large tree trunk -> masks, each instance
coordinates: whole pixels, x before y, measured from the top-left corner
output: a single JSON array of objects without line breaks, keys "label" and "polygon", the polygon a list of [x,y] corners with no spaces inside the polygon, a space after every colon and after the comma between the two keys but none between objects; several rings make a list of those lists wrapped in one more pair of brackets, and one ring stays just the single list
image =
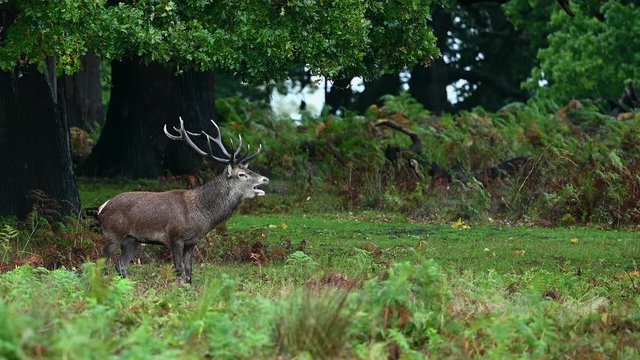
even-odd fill
[{"label": "large tree trunk", "polygon": [[84,173],[91,175],[106,176],[125,176],[134,178],[162,176],[168,171],[174,174],[192,173],[201,163],[201,158],[181,143],[168,140],[163,132],[164,123],[170,126],[177,125],[179,115],[184,119],[186,128],[192,131],[211,130],[209,119],[213,118],[214,110],[213,74],[188,71],[179,74],[158,64],[145,65],[136,59],[124,61],[116,61],[112,63],[112,91],[105,125],[101,137],[84,167]]},{"label": "large tree trunk", "polygon": [[451,105],[448,99],[446,87],[447,87],[449,78],[447,74],[448,68],[441,58],[432,62],[428,68],[418,67],[413,69],[409,83],[409,90],[412,96],[427,109],[435,113],[441,113],[451,110]]},{"label": "large tree trunk", "polygon": [[58,83],[60,91],[65,100],[67,119],[69,126],[76,127],[89,131],[97,124],[102,125],[104,124],[105,117],[102,99],[102,90],[100,80],[100,60],[94,54],[87,54],[81,58],[82,68],[78,73],[61,77]]},{"label": "large tree trunk", "polygon": [[71,160],[68,128],[63,108],[58,106],[55,76],[55,62],[50,58],[47,69],[48,74],[40,74],[34,65],[18,69],[12,72],[0,72],[0,165],[0,192],[2,199],[0,203],[0,215],[11,215],[24,216],[33,208],[33,200],[27,197],[32,190],[40,190],[57,200],[62,208],[62,213],[70,213],[79,209],[79,198]]},{"label": "large tree trunk", "polygon": [[351,104],[353,98],[353,94],[352,90],[350,86],[351,78],[340,78],[334,79],[330,90],[328,91],[328,87],[325,83],[325,104],[331,107],[331,113],[335,113],[342,108],[349,108]]},{"label": "large tree trunk", "polygon": [[355,111],[362,113],[370,106],[373,104],[382,105],[382,101],[379,99],[384,95],[397,95],[401,88],[401,82],[398,74],[385,74],[379,78],[365,83],[365,88],[363,92],[355,95],[355,101],[351,107]]},{"label": "large tree trunk", "polygon": [[[451,106],[448,100],[446,88],[450,80],[448,73],[448,67],[442,58],[438,58],[427,67],[419,66],[415,67],[411,73],[411,78],[409,82],[409,91],[414,98],[424,105],[427,109],[437,113],[441,113],[450,110]],[[451,13],[444,9],[436,8],[433,15],[432,25],[439,49],[444,50],[447,46],[447,31],[452,27],[452,22]]]}]

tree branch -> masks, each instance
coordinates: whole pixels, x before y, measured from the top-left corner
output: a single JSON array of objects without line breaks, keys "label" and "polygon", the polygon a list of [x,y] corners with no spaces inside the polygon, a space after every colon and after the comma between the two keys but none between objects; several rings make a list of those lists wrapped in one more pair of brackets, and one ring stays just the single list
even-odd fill
[{"label": "tree branch", "polygon": [[569,16],[574,17],[575,15],[575,14],[572,10],[570,5],[569,0],[556,0]]},{"label": "tree branch", "polygon": [[[503,4],[508,2],[511,0],[459,0],[458,2],[462,5],[471,5],[479,3],[484,3],[486,2]],[[571,8],[569,1],[570,0],[557,0],[558,3],[569,16],[574,17],[575,15]]]},{"label": "tree branch", "polygon": [[450,68],[448,71],[449,75],[452,80],[459,79],[463,79],[474,82],[483,82],[491,86],[503,95],[515,97],[520,97],[524,94],[522,90],[515,88],[499,77],[494,74],[484,71],[475,69],[465,70],[457,68]]},{"label": "tree branch", "polygon": [[386,119],[381,119],[375,123],[375,127],[385,126],[403,133],[407,135],[411,138],[412,142],[412,146],[410,148],[411,151],[417,154],[422,153],[423,149],[423,145],[419,137],[416,133],[392,120]]},{"label": "tree branch", "polygon": [[471,5],[479,3],[496,3],[503,4],[508,2],[511,0],[459,0],[458,2],[463,5]]}]

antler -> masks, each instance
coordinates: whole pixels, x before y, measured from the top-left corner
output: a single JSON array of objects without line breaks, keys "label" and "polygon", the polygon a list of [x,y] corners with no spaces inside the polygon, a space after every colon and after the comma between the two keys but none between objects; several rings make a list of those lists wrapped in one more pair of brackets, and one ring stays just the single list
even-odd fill
[{"label": "antler", "polygon": [[[242,137],[239,135],[239,145],[232,155],[226,148],[223,143],[220,129],[213,119],[211,121],[216,130],[217,135],[214,137],[203,131],[199,134],[190,132],[184,129],[184,123],[181,117],[179,117],[180,124],[180,128],[174,127],[172,128],[180,134],[178,135],[170,134],[167,129],[167,125],[165,123],[164,130],[166,136],[173,140],[178,140],[186,142],[191,147],[199,154],[202,156],[209,156],[214,160],[221,163],[233,165],[236,164],[242,164],[246,165],[248,161],[256,157],[260,153],[262,145],[260,145],[257,152],[254,154],[238,160],[238,156],[241,152],[242,142]],[[194,136],[204,135],[207,141],[209,152],[209,154],[202,150],[190,139],[189,135]],[[227,159],[220,158],[213,155],[213,149],[211,143],[212,142],[217,145]]]},{"label": "antler", "polygon": [[[245,157],[245,158],[240,161],[240,164],[245,164],[245,165],[251,160],[260,154],[262,147],[262,146],[260,143],[258,149],[253,155]],[[248,145],[248,150],[250,150],[250,148]]]},{"label": "antler", "polygon": [[166,123],[164,126],[164,131],[167,137],[173,140],[177,140],[186,142],[189,146],[193,148],[196,152],[202,156],[209,155],[196,146],[189,137],[189,135],[195,136],[199,136],[200,134],[193,133],[189,132],[184,129],[184,123],[181,117],[179,117],[180,124],[180,128],[173,127],[173,129],[179,133],[179,135],[173,135],[168,132]]}]

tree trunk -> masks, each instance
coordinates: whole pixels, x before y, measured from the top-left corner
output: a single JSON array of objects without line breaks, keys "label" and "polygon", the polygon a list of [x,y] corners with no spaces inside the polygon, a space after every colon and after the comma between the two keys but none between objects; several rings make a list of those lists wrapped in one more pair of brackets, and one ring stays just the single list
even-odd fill
[{"label": "tree trunk", "polygon": [[192,173],[201,163],[201,158],[184,144],[167,139],[163,132],[164,123],[170,127],[178,124],[179,115],[184,119],[186,128],[195,132],[202,130],[212,131],[212,126],[209,120],[213,118],[214,110],[213,77],[211,73],[185,71],[177,76],[174,71],[157,64],[145,65],[136,59],[123,61],[113,61],[112,66],[112,89],[106,122],[99,140],[84,167],[84,173],[96,176],[123,176],[135,178],[163,176],[168,171],[174,174]]},{"label": "tree trunk", "polygon": [[355,102],[350,108],[359,113],[363,113],[367,108],[373,104],[382,105],[382,101],[379,99],[384,95],[396,95],[399,93],[401,86],[400,78],[398,74],[385,74],[379,78],[365,83],[365,88],[362,93],[355,95]]},{"label": "tree trunk", "polygon": [[2,197],[0,204],[0,215],[14,215],[24,217],[33,207],[33,200],[27,197],[32,190],[40,190],[57,200],[64,214],[75,212],[79,207],[79,198],[71,160],[68,128],[64,109],[58,105],[55,75],[55,62],[50,58],[47,74],[40,74],[34,65],[18,69],[12,72],[0,72],[0,165],[0,193]]},{"label": "tree trunk", "polygon": [[102,99],[102,92],[100,80],[100,60],[94,54],[87,54],[81,58],[82,66],[82,70],[74,75],[64,76],[60,78],[58,83],[60,91],[65,99],[67,118],[70,127],[77,127],[89,131],[97,124],[102,125],[104,124],[105,117]]},{"label": "tree trunk", "polygon": [[353,98],[353,94],[350,86],[351,78],[340,78],[334,80],[330,91],[327,91],[327,87],[325,85],[325,104],[331,106],[331,113],[335,113],[342,108],[349,108],[350,105]]},{"label": "tree trunk", "polygon": [[[409,91],[414,98],[424,105],[427,109],[437,113],[441,113],[449,110],[452,107],[448,100],[446,87],[449,83],[448,66],[444,62],[443,58],[438,58],[427,67],[419,66],[415,67],[411,73],[411,78],[409,82]],[[432,26],[436,37],[438,47],[442,52],[447,46],[447,31],[451,28],[452,24],[451,13],[443,9],[435,8],[433,15]]]},{"label": "tree trunk", "polygon": [[428,68],[418,67],[413,69],[411,78],[409,82],[409,90],[412,96],[427,109],[435,113],[442,113],[450,110],[451,105],[448,100],[446,87],[448,86],[447,66],[442,59],[437,59]]}]

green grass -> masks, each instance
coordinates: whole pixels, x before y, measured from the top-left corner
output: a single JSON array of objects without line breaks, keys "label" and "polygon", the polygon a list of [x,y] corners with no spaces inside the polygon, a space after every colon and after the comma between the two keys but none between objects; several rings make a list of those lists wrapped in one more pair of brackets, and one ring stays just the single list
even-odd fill
[{"label": "green grass", "polygon": [[[410,249],[417,249],[428,258],[432,258],[450,271],[485,271],[491,269],[502,272],[521,272],[530,269],[540,269],[565,272],[572,270],[590,276],[610,275],[633,269],[640,263],[640,236],[636,232],[617,230],[602,230],[586,228],[551,228],[515,227],[496,225],[471,225],[469,229],[452,228],[451,224],[441,225],[411,223],[403,215],[373,212],[359,212],[355,214],[336,210],[335,199],[307,201],[307,197],[281,196],[269,196],[246,205],[240,212],[263,215],[235,215],[227,224],[235,233],[264,228],[270,235],[268,241],[276,243],[289,238],[294,244],[306,240],[306,251],[314,257],[326,263],[337,257],[352,255],[355,248],[367,248],[374,244],[392,259],[403,259],[411,255]],[[156,180],[109,180],[82,178],[79,180],[81,200],[85,207],[98,207],[108,199],[123,191],[147,190],[160,191],[175,188],[181,184],[163,183]],[[290,213],[272,214],[286,210]],[[297,209],[292,214],[289,209]]]},{"label": "green grass", "polygon": [[532,269],[542,269],[553,272],[579,271],[588,275],[612,274],[635,269],[636,264],[640,264],[640,236],[637,232],[614,230],[603,230],[584,228],[544,228],[489,225],[471,225],[468,229],[454,228],[450,225],[438,225],[411,223],[396,215],[392,216],[375,213],[364,213],[356,214],[343,213],[327,215],[318,214],[274,215],[251,216],[239,215],[234,217],[227,223],[230,230],[240,232],[263,228],[270,233],[270,240],[277,242],[289,237],[294,243],[306,240],[306,252],[315,258],[326,261],[332,256],[352,255],[355,248],[368,248],[372,242],[391,258],[404,259],[412,255],[411,249],[416,249],[426,257],[434,259],[449,271],[483,271],[492,270],[517,273]]},{"label": "green grass", "polygon": [[[229,236],[214,235],[198,246],[207,261],[194,265],[194,285],[181,288],[175,285],[172,263],[165,260],[168,250],[148,245],[143,263],[131,265],[129,280],[118,279],[110,263],[105,269],[88,262],[83,269],[51,271],[24,266],[0,275],[0,359],[165,359],[342,358],[381,359],[399,356],[403,358],[488,358],[492,359],[549,358],[640,358],[640,242],[638,232],[587,228],[551,228],[515,227],[502,224],[423,224],[394,213],[326,211],[330,204],[311,205],[305,197],[272,197],[248,204],[227,223]],[[288,243],[287,256],[266,263],[238,262],[225,257],[236,244],[265,243],[271,255]],[[81,182],[84,203],[96,206],[123,189],[118,182],[95,183],[87,178]],[[162,188],[164,183],[128,183],[126,190]]]},{"label": "green grass", "polygon": [[164,191],[184,187],[184,185],[174,182],[163,182],[153,179],[138,179],[138,180],[124,179],[81,178],[77,180],[78,182],[79,192],[81,203],[84,208],[97,208],[107,200],[120,193],[127,191]]}]

